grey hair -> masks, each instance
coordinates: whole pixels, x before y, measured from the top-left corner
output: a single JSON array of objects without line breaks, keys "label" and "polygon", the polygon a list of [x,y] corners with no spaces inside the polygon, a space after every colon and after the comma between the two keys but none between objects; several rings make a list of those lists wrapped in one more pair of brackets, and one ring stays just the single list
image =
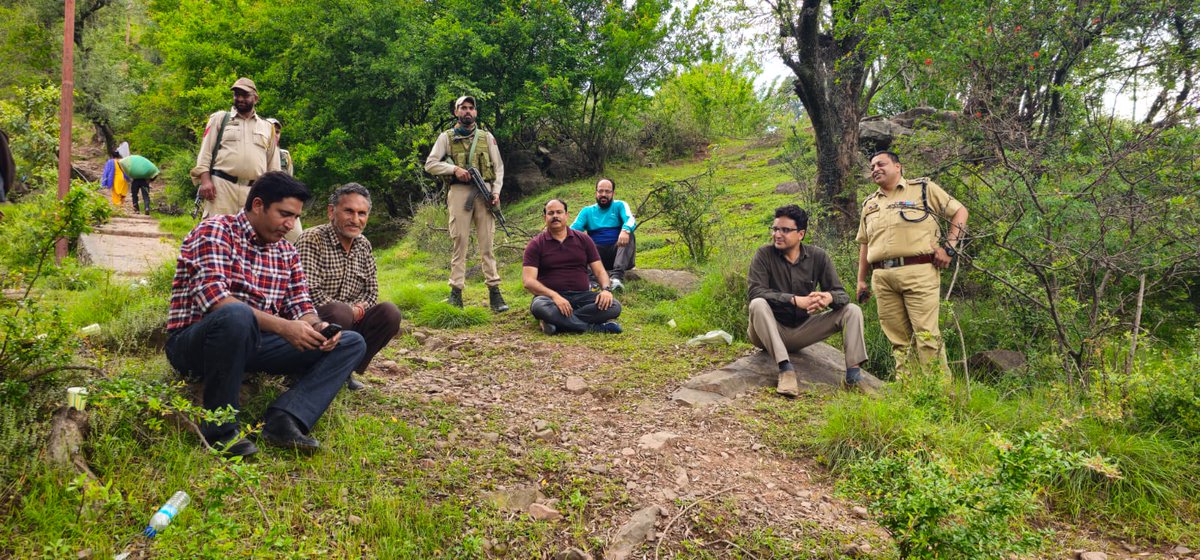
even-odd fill
[{"label": "grey hair", "polygon": [[329,206],[337,206],[341,197],[350,194],[357,194],[362,196],[371,204],[371,198],[369,190],[360,184],[354,182],[350,182],[336,188],[330,196],[329,201]]}]

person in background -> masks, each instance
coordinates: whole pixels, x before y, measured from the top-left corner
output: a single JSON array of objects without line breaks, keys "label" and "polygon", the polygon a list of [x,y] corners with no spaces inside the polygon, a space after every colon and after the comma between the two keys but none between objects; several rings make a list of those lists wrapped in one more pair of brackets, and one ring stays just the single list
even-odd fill
[{"label": "person in background", "polygon": [[[625,272],[634,267],[635,262],[636,242],[634,233],[637,223],[627,203],[614,198],[615,185],[612,180],[605,178],[598,181],[595,191],[596,204],[585,207],[579,213],[571,226],[572,229],[585,232],[595,243],[605,269],[608,273],[612,289],[619,292],[622,288]],[[591,282],[597,286],[596,279],[592,276]]]},{"label": "person in background", "polygon": [[[467,252],[473,223],[485,281],[488,287],[490,308],[497,313],[508,311],[509,307],[503,299],[500,288],[501,280],[493,250],[495,221],[490,208],[499,206],[504,176],[504,167],[495,138],[491,133],[478,127],[476,101],[473,96],[461,96],[455,102],[453,108],[456,119],[455,127],[438,136],[425,162],[425,171],[440,179],[447,185],[448,225],[452,246],[449,283],[450,291],[448,302],[457,307],[463,307],[462,292],[465,286]],[[468,168],[476,168],[490,191],[491,199],[485,199],[472,183]]]},{"label": "person in background", "polygon": [[[538,320],[544,333],[550,335],[560,332],[582,333],[587,332],[618,334],[622,332],[621,326],[613,321],[621,314],[621,304],[613,298],[607,276],[595,246],[590,237],[567,226],[569,218],[565,201],[551,198],[544,207],[545,230],[536,236],[528,243],[524,253],[522,278],[524,287],[535,296],[530,305],[531,314]],[[593,292],[588,289],[588,269],[602,282],[600,292]]]},{"label": "person in background", "polygon": [[123,206],[124,198],[128,191],[128,179],[125,175],[123,170],[119,164],[119,161],[122,157],[119,151],[114,151],[111,155],[112,157],[106,162],[103,174],[101,180],[101,187],[105,189],[110,189],[112,204],[120,209]]}]

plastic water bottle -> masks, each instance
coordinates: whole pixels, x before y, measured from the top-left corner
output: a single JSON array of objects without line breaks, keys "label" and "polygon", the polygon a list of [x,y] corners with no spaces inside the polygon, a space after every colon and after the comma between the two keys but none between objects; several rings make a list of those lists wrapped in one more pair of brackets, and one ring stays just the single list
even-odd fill
[{"label": "plastic water bottle", "polygon": [[148,537],[154,537],[161,531],[169,525],[175,516],[185,508],[190,502],[190,498],[186,492],[182,491],[178,491],[153,515],[148,525],[144,531],[144,535]]}]

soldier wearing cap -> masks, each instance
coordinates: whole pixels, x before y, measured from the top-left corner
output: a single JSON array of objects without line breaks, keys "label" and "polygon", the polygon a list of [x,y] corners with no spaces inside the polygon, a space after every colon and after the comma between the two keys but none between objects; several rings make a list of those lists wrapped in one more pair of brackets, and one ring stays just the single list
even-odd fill
[{"label": "soldier wearing cap", "polygon": [[[207,121],[195,168],[191,172],[194,181],[198,186],[198,196],[204,200],[203,217],[238,213],[244,206],[251,186],[257,178],[268,172],[282,170],[275,131],[272,125],[254,111],[259,99],[255,83],[248,78],[241,77],[232,84],[233,105],[230,110],[213,113]],[[290,242],[298,239],[301,229],[298,219],[295,226],[286,237]]]},{"label": "soldier wearing cap", "polygon": [[[465,285],[466,257],[472,222],[475,226],[476,235],[485,281],[489,289],[490,308],[496,313],[509,310],[498,287],[501,281],[493,251],[495,222],[489,207],[499,206],[504,174],[504,168],[494,136],[476,125],[477,110],[474,96],[459,97],[454,103],[455,127],[439,135],[425,163],[425,171],[442,179],[448,186],[449,233],[453,243],[449,284],[451,288],[448,302],[458,307],[463,307],[462,292]],[[472,184],[468,169],[477,168],[491,192],[490,201],[483,198]]]},{"label": "soldier wearing cap", "polygon": [[[294,169],[292,159],[288,150],[279,147],[280,164],[283,171],[290,175],[294,176]],[[278,147],[281,136],[282,126],[279,120],[273,117],[265,119],[274,126],[274,141]]]},{"label": "soldier wearing cap", "polygon": [[[965,231],[968,214],[967,208],[928,178],[904,179],[898,155],[888,150],[873,154],[870,161],[871,178],[880,188],[864,199],[856,239],[860,245],[857,280],[857,287],[860,303],[875,292],[882,330],[892,344],[894,354],[910,358],[914,349],[920,363],[929,363],[941,356],[945,368],[939,325],[940,270],[950,265]],[[950,220],[947,235],[942,239],[941,220]],[[869,272],[872,278],[870,288],[866,281]]]}]

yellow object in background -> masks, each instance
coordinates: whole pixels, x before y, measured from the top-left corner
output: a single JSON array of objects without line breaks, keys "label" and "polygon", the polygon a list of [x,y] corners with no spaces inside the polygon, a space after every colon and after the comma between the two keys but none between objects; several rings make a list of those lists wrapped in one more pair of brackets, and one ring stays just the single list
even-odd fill
[{"label": "yellow object in background", "polygon": [[116,164],[114,172],[112,192],[112,202],[115,207],[123,207],[124,198],[129,192],[129,185],[128,180],[120,166]]}]

